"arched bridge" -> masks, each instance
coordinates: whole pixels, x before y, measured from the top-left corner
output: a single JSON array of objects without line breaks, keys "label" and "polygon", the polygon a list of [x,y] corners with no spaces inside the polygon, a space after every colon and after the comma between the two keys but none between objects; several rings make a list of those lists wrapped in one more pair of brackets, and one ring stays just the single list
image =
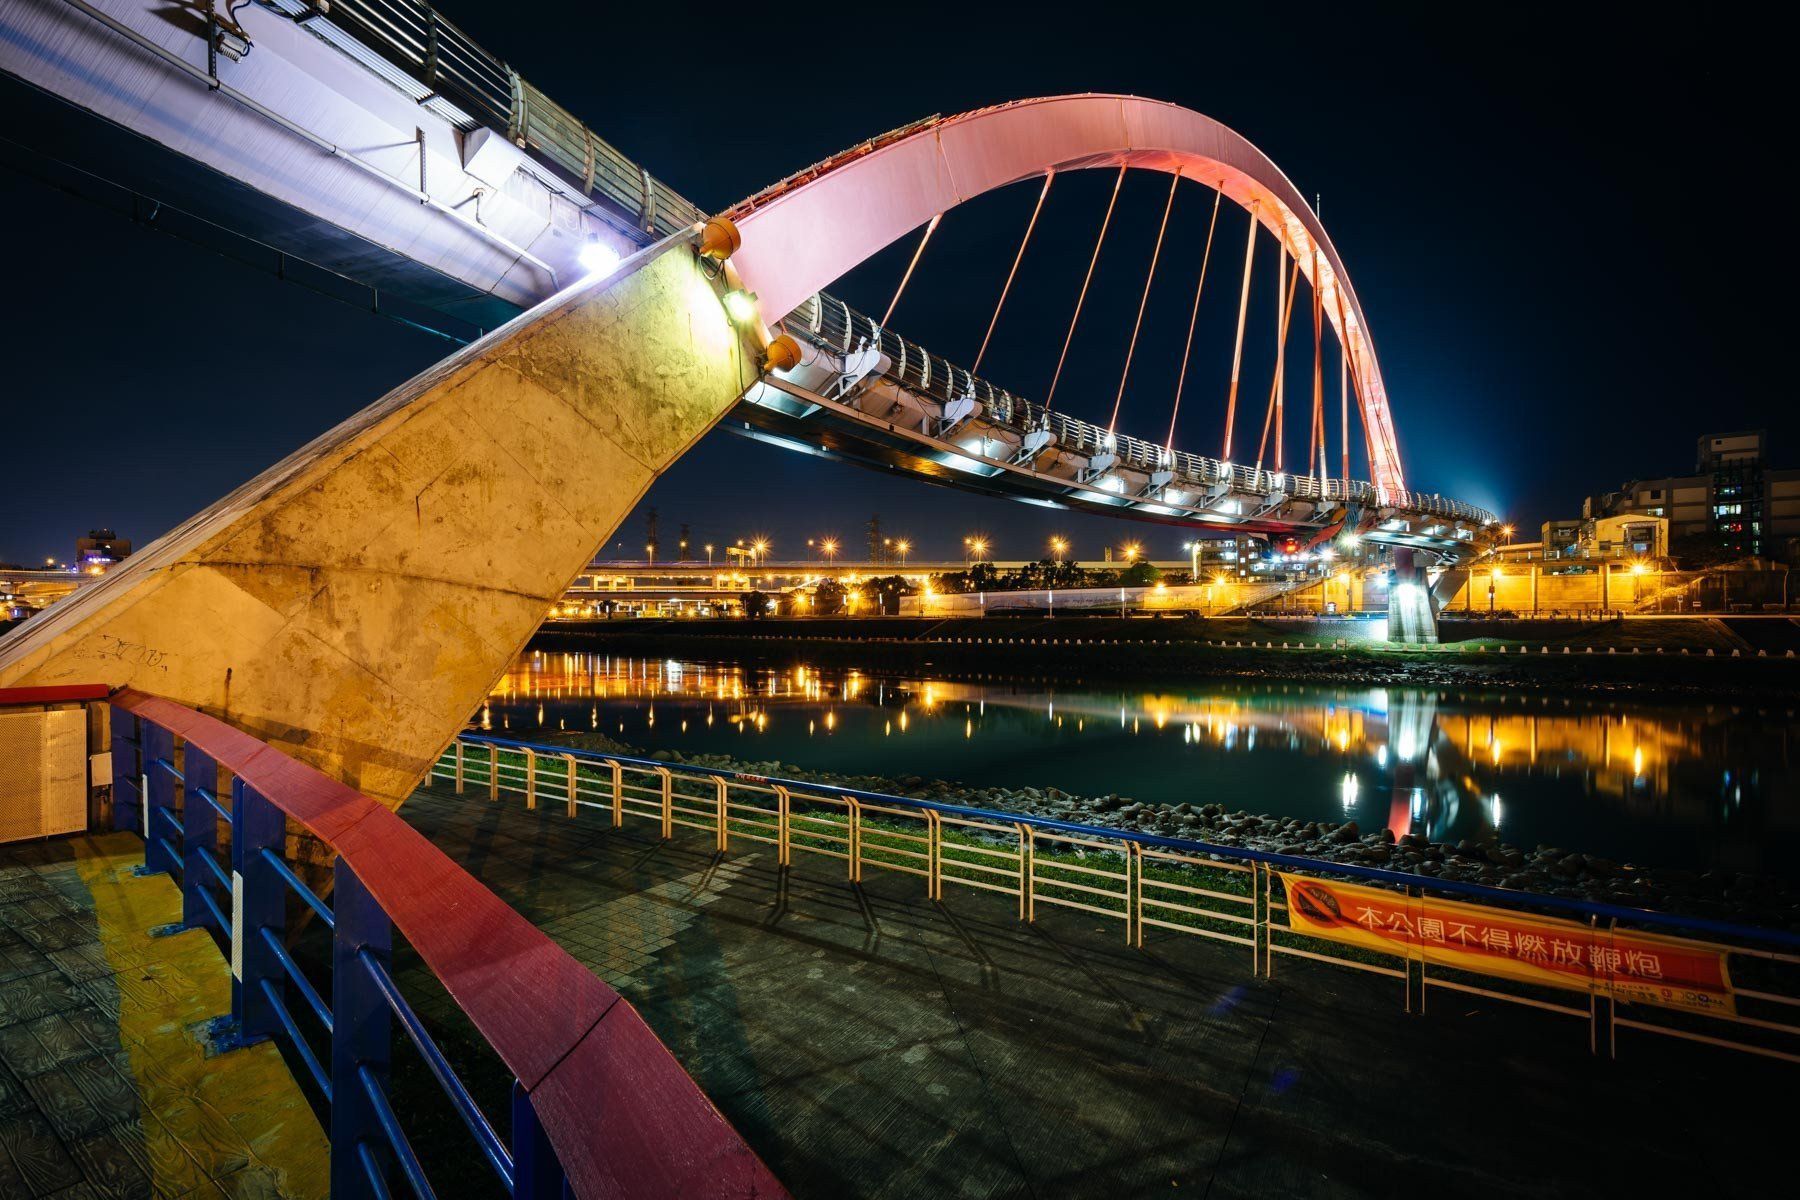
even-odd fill
[{"label": "arched bridge", "polygon": [[[1407,491],[1369,327],[1318,219],[1266,157],[1218,123],[1168,104],[1093,95],[1028,102],[904,129],[824,163],[710,221],[642,172],[604,185],[643,198],[630,223],[595,199],[615,153],[508,71],[502,78],[513,108],[482,109],[467,41],[437,21],[425,83],[354,39],[356,2],[240,9],[251,53],[222,56],[139,0],[25,0],[0,8],[0,67],[60,101],[42,114],[62,154],[121,169],[148,164],[184,202],[214,207],[266,239],[301,238],[313,259],[412,296],[428,311],[488,317],[525,310],[270,469],[9,638],[0,652],[0,687],[94,681],[135,686],[218,714],[388,804],[406,796],[549,610],[661,472],[720,421],[741,419],[765,435],[979,489],[1134,518],[1253,530],[1357,531],[1370,540],[1462,557],[1481,543],[1486,513]],[[1217,459],[1115,429],[1061,413],[1053,395],[1023,399],[923,350],[819,291],[848,267],[984,190],[1073,170],[1136,168],[1204,187],[1249,212],[1245,272],[1261,229],[1273,237],[1288,281],[1283,317],[1310,305],[1314,352],[1306,455],[1299,469],[1283,463],[1283,367],[1254,404],[1234,368]],[[1325,327],[1341,340],[1342,410],[1353,391],[1372,482],[1350,479],[1348,412],[1340,412],[1337,470],[1331,470],[1322,369]],[[653,244],[583,278],[577,262],[588,250],[652,237]]]},{"label": "arched bridge", "polygon": [[[765,316],[807,346],[807,363],[749,392],[724,427],[836,458],[894,468],[965,489],[1116,516],[1252,533],[1299,533],[1309,541],[1345,528],[1378,542],[1467,557],[1494,516],[1468,504],[1407,490],[1387,392],[1365,316],[1322,223],[1278,167],[1240,135],[1193,111],[1128,96],[1073,96],[1030,101],[908,125],[812,167],[729,210],[748,235],[738,263]],[[160,18],[144,0],[27,0],[0,14],[0,64],[14,75],[140,137],[122,146],[71,154],[103,139],[45,134],[51,152],[115,178],[156,180],[155,211],[178,203],[380,290],[370,303],[414,301],[455,329],[499,323],[579,277],[581,251],[595,242],[624,250],[707,218],[423,4],[322,6],[283,0],[239,13],[252,48],[236,66]],[[1283,464],[1285,392],[1306,387],[1277,370],[1266,396],[1234,367],[1217,455],[1176,448],[1174,420],[1163,438],[1097,423],[1051,407],[1051,397],[1017,395],[949,360],[819,290],[872,253],[992,189],[1044,179],[1039,209],[1058,173],[1127,168],[1166,175],[1249,214],[1235,357],[1243,360],[1243,312],[1255,243],[1273,241],[1290,279],[1282,331],[1328,328],[1341,350],[1339,462],[1329,461],[1324,381],[1315,370],[1305,465]],[[1236,247],[1214,246],[1215,206],[1199,284],[1235,290]],[[1225,392],[1224,381],[1193,381],[1189,413]],[[254,190],[224,203],[212,171]],[[1352,472],[1352,444],[1367,467],[1366,483]]]}]

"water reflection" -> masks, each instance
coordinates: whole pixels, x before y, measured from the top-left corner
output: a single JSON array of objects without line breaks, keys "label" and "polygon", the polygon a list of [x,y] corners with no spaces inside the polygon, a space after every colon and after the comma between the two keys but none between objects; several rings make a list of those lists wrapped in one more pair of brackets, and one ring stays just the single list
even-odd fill
[{"label": "water reflection", "polygon": [[855,670],[777,669],[721,663],[529,652],[506,674],[477,718],[480,727],[521,735],[594,729],[643,748],[717,753],[840,772],[953,779],[980,786],[1055,786],[1080,794],[1118,793],[1143,801],[1207,803],[1309,819],[1356,819],[1366,832],[1380,827],[1449,841],[1496,832],[1517,845],[1546,842],[1641,862],[1791,872],[1782,866],[1800,846],[1793,754],[1800,725],[1790,708],[1751,711],[1728,705],[1657,705],[1509,694],[1213,682],[1189,689],[1144,691],[1113,685],[1056,687],[875,676]]}]

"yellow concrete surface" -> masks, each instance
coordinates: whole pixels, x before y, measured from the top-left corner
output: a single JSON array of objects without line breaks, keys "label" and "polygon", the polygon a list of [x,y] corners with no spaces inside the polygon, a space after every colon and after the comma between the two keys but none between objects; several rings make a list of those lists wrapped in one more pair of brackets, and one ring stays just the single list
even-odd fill
[{"label": "yellow concrete surface", "polygon": [[399,805],[555,603],[657,476],[714,424],[756,376],[761,355],[728,321],[718,295],[729,284],[709,277],[684,233],[627,260],[611,278],[576,285],[427,371],[161,539],[8,639],[0,654],[0,687],[86,682],[134,686],[219,716],[387,804]]},{"label": "yellow concrete surface", "polygon": [[321,1198],[328,1195],[328,1141],[273,1041],[209,1057],[190,1028],[230,1011],[231,970],[209,935],[199,929],[153,939],[148,930],[181,921],[180,891],[167,876],[134,877],[132,869],[143,862],[141,841],[119,833],[75,840],[77,867],[92,896],[99,937],[120,993],[120,1042],[127,1052],[141,1103],[141,1121],[154,1181],[161,1194]]}]

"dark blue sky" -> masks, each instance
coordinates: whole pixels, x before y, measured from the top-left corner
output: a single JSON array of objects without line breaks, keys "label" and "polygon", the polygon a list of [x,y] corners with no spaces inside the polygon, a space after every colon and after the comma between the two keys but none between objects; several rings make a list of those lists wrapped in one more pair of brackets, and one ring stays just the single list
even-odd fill
[{"label": "dark blue sky", "polygon": [[[1528,527],[1630,477],[1690,469],[1697,435],[1740,426],[1769,428],[1780,460],[1800,466],[1800,419],[1777,333],[1793,305],[1761,245],[1781,219],[1773,173],[1777,74],[1753,33],[1690,16],[1678,30],[1483,8],[1483,24],[1447,23],[1436,8],[1372,14],[1367,6],[1298,7],[1139,20],[1121,7],[1069,18],[835,6],[691,21],[666,8],[641,28],[590,5],[513,8],[449,0],[440,7],[479,41],[703,207],[720,207],[854,141],[932,113],[1066,91],[1122,91],[1175,101],[1226,121],[1263,148],[1322,210],[1372,323],[1411,484],[1495,507]],[[67,555],[84,529],[105,523],[143,543],[434,360],[445,344],[143,230],[24,178],[0,173],[0,218],[31,235],[8,251],[19,276],[0,335],[8,366],[0,561]],[[950,554],[968,531],[987,531],[1004,557],[1039,552],[1052,531],[1071,536],[1080,555],[1135,537],[1170,558],[1185,536],[1171,528],[1051,514],[712,435],[652,490],[667,543],[685,521],[697,542],[768,533],[781,551],[829,533],[856,547],[870,513],[926,551]],[[963,364],[971,361],[1037,189],[1026,183],[948,214],[893,320],[900,331]],[[1035,397],[1046,389],[1111,180],[1089,171],[1058,181],[983,374]],[[1057,406],[1102,422],[1110,409],[1167,182],[1128,177]],[[1155,438],[1164,430],[1211,193],[1183,188],[1119,426]],[[1228,208],[1221,221],[1177,445],[1216,454],[1245,218]],[[1254,282],[1243,402],[1259,423],[1273,361],[1273,265],[1265,237]],[[836,289],[864,310],[882,311],[913,247],[910,239],[857,270]],[[1290,456],[1302,455],[1311,341],[1302,310],[1289,369]],[[641,512],[615,538],[635,551],[644,542]],[[712,51],[693,41],[711,30],[730,43]]]}]

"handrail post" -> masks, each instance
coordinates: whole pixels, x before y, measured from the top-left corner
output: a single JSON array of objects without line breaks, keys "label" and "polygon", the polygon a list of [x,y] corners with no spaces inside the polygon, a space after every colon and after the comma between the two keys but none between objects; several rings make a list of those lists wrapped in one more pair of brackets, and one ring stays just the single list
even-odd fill
[{"label": "handrail post", "polygon": [[666,767],[658,766],[654,769],[660,780],[660,798],[661,836],[665,841],[673,837],[672,805],[673,793],[672,772]]},{"label": "handrail post", "polygon": [[578,762],[573,754],[564,753],[560,756],[565,760],[567,773],[566,814],[570,819],[576,817],[577,812],[579,789]]},{"label": "handrail post", "polygon": [[143,773],[139,754],[142,723],[136,715],[113,704],[110,708],[110,742],[113,777],[113,828],[118,831],[142,829],[144,799],[139,790],[143,784]]},{"label": "handrail post", "polygon": [[1035,922],[1035,868],[1034,857],[1035,843],[1031,827],[1019,822],[1016,826],[1020,840],[1020,919],[1029,922]]},{"label": "handrail post", "polygon": [[613,828],[622,828],[623,820],[623,766],[616,759],[605,760],[611,771],[612,811]]},{"label": "handrail post", "polygon": [[1143,944],[1141,902],[1141,890],[1143,866],[1141,848],[1136,842],[1127,843],[1127,944],[1140,948]]},{"label": "handrail post", "polygon": [[499,793],[499,784],[498,765],[499,750],[497,745],[489,742],[489,761],[488,765],[489,801],[498,801]]},{"label": "handrail post", "polygon": [[536,774],[537,754],[530,748],[526,747],[522,749],[525,757],[525,788],[526,808],[531,809],[537,808],[536,785]]},{"label": "handrail post", "polygon": [[465,742],[459,737],[454,740],[455,759],[454,790],[456,794],[461,795],[465,789]]},{"label": "handrail post", "polygon": [[847,844],[849,881],[861,882],[861,833],[862,817],[860,804],[853,798],[846,797],[848,812],[847,830],[848,834]]},{"label": "handrail post", "polygon": [[778,832],[778,865],[785,868],[791,865],[791,796],[787,789],[779,785],[775,785],[774,790],[777,798]]},{"label": "handrail post", "polygon": [[172,732],[153,723],[144,722],[142,737],[147,798],[145,814],[145,858],[144,873],[149,874],[174,874],[179,865],[165,838],[166,828],[157,821],[157,811],[173,814],[174,809],[175,780],[171,769],[157,764],[159,759],[172,765],[174,757],[174,740]]},{"label": "handrail post", "polygon": [[[215,853],[217,845],[217,813],[198,793],[202,789],[216,794],[218,771],[216,761],[197,747],[189,744],[184,755],[184,804],[182,814],[182,923],[185,928],[216,928],[218,923],[202,894],[211,873],[194,861],[198,856]],[[220,928],[218,933],[230,937],[232,930]]]},{"label": "handrail post", "polygon": [[715,776],[717,819],[717,851],[722,854],[728,852],[729,847],[728,838],[728,782],[724,776]]},{"label": "handrail post", "polygon": [[265,981],[280,994],[285,990],[285,972],[260,932],[267,927],[279,935],[285,924],[285,885],[261,852],[266,849],[279,856],[284,853],[285,815],[269,801],[238,778],[232,785],[232,932],[233,1016],[239,1024],[240,1040],[251,1041],[274,1035],[282,1028],[263,986]]},{"label": "handrail post", "polygon": [[565,1174],[556,1153],[540,1123],[529,1095],[516,1079],[512,1087],[511,1113],[512,1117],[511,1150],[513,1161],[513,1200],[563,1200]]},{"label": "handrail post", "polygon": [[927,809],[926,813],[927,825],[928,898],[935,901],[942,900],[942,828],[941,817],[936,811]]},{"label": "handrail post", "polygon": [[389,1074],[391,1014],[386,1002],[359,954],[368,949],[385,967],[391,960],[391,930],[388,917],[344,858],[338,857],[335,867],[332,1003],[333,1031],[331,1050],[332,1105],[329,1118],[331,1194],[334,1200],[375,1200],[375,1192],[360,1163],[359,1144],[364,1144],[383,1163],[390,1155],[379,1117],[361,1077],[365,1068],[384,1086]]}]

